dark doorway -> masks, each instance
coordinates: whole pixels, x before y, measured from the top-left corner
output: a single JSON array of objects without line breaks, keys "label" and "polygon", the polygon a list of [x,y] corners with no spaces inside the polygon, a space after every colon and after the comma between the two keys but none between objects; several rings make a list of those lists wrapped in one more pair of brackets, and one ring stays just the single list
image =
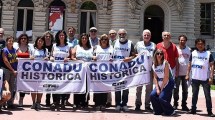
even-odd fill
[{"label": "dark doorway", "polygon": [[162,41],[162,33],[164,30],[164,12],[161,7],[160,7],[156,5],[151,5],[153,6],[149,6],[145,11],[144,16],[144,29],[148,29],[150,30],[152,35],[151,40],[152,41],[157,44],[158,43]]}]

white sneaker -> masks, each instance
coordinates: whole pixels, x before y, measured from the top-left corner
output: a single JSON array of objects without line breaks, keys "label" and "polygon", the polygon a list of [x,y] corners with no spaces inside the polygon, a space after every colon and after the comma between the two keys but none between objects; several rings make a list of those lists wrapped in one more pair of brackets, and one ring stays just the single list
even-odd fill
[{"label": "white sneaker", "polygon": [[126,112],[130,111],[129,110],[127,106],[123,106],[122,109]]},{"label": "white sneaker", "polygon": [[36,103],[33,103],[31,107],[31,109],[35,109],[36,105]]},{"label": "white sneaker", "polygon": [[120,111],[121,107],[122,106],[116,105],[118,106],[114,109],[117,111]]}]

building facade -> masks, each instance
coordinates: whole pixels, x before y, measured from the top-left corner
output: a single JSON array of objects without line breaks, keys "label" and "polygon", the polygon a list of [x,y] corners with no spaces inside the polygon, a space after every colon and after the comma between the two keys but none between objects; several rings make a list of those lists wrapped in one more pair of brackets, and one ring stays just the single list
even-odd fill
[{"label": "building facade", "polygon": [[215,33],[215,24],[214,20],[215,12],[215,0],[0,0],[0,27],[4,27],[6,35],[12,35],[17,38],[21,33],[26,33],[34,40],[37,36],[41,36],[45,31],[50,30],[55,32],[62,29],[67,30],[67,28],[72,26],[77,28],[77,34],[88,33],[90,27],[97,27],[99,35],[106,33],[106,35],[111,28],[117,30],[124,27],[128,32],[128,38],[135,42],[139,40],[144,29],[150,29],[152,33],[152,40],[156,43],[161,42],[161,31],[170,31],[172,35],[172,41],[176,43],[178,42],[177,37],[182,34],[188,35],[189,42],[187,43],[194,47],[194,39],[199,37],[207,39],[207,44],[214,48],[215,43],[214,37]]}]

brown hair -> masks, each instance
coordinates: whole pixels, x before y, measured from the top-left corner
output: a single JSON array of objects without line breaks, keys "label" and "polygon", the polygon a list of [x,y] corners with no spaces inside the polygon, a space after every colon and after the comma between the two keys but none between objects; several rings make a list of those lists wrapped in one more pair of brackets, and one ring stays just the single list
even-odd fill
[{"label": "brown hair", "polygon": [[163,53],[163,56],[161,60],[163,64],[164,60],[164,54],[163,50],[159,49],[156,49],[154,53],[154,64],[155,68],[159,65],[158,62],[156,55],[157,54],[159,53]]},{"label": "brown hair", "polygon": [[110,46],[109,41],[108,35],[104,34],[100,36],[99,44],[101,45],[101,40],[104,39],[108,40],[107,47],[109,47]]}]

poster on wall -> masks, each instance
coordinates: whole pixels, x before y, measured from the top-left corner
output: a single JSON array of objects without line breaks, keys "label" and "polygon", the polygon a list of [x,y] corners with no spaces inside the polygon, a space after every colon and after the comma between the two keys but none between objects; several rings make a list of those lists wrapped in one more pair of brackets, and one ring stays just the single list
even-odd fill
[{"label": "poster on wall", "polygon": [[49,22],[49,29],[54,32],[56,32],[63,29],[63,25],[64,17],[63,18],[64,14],[64,6],[52,6],[50,7]]}]

